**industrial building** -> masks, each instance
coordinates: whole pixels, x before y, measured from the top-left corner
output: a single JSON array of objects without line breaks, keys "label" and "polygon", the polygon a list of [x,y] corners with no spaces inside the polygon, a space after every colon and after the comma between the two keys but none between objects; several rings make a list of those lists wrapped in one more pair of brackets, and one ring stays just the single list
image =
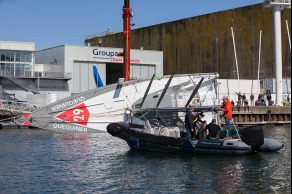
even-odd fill
[{"label": "industrial building", "polygon": [[29,94],[47,94],[51,92],[64,91],[68,91],[68,82],[71,78],[70,76],[66,76],[66,74],[60,74],[55,75],[49,72],[44,71],[40,72],[38,67],[35,63],[35,43],[27,42],[0,41],[1,70],[0,81],[0,99],[4,100],[21,101],[26,101]]},{"label": "industrial building", "polygon": [[[73,94],[79,93],[105,85],[117,83],[118,79],[123,77],[123,58],[118,56],[119,53],[122,53],[122,49],[118,48],[90,47],[92,46],[76,46],[64,45],[39,51],[35,53],[36,65],[40,72],[60,73],[64,75],[70,74],[72,80],[68,80],[68,92],[59,98],[69,96]],[[159,75],[163,75],[163,52],[159,51],[148,51],[139,49],[141,50],[131,50],[131,79],[151,78],[153,74]],[[41,82],[41,90],[48,90],[51,88],[47,84]],[[52,87],[59,87],[59,85],[49,85]],[[35,71],[39,71],[36,68]]]},{"label": "industrial building", "polygon": [[[117,55],[123,51],[119,48],[108,48],[85,46],[79,46],[63,45],[39,51],[35,51],[35,43],[0,41],[1,70],[0,81],[0,91],[2,91],[0,99],[4,100],[27,101],[28,98],[31,103],[37,103],[41,102],[47,104],[60,99],[79,93],[99,87],[117,82],[119,78],[123,77],[123,58]],[[131,79],[150,78],[154,74],[159,75],[163,75],[163,52],[159,51],[149,51],[141,50],[131,50]],[[34,98],[30,94],[40,94]],[[54,99],[43,99],[48,97]],[[50,95],[55,94],[55,96]]]}]

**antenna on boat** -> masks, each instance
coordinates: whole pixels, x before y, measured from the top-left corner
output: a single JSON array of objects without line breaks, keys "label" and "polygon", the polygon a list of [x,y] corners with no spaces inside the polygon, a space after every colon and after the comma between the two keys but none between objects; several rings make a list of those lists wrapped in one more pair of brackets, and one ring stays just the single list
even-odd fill
[{"label": "antenna on boat", "polygon": [[139,105],[140,107],[140,109],[143,105],[148,94],[153,81],[155,76],[155,75],[154,73],[149,84],[143,98],[141,104]]},{"label": "antenna on boat", "polygon": [[201,78],[200,82],[198,84],[195,88],[188,101],[186,105],[185,106],[186,109],[189,105],[194,96],[196,95],[204,79],[205,78]]},{"label": "antenna on boat", "polygon": [[174,72],[169,79],[162,93],[156,106],[156,108],[159,106],[167,90],[168,89],[174,75]]}]

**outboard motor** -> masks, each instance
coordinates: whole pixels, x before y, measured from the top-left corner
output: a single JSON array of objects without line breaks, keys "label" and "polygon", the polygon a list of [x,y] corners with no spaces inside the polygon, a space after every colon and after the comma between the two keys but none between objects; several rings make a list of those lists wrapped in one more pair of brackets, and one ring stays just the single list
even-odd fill
[{"label": "outboard motor", "polygon": [[264,135],[262,126],[253,126],[249,127],[242,129],[239,130],[239,134],[241,138],[242,141],[249,145],[253,148],[253,151],[257,151],[261,148],[259,147],[264,144]]}]

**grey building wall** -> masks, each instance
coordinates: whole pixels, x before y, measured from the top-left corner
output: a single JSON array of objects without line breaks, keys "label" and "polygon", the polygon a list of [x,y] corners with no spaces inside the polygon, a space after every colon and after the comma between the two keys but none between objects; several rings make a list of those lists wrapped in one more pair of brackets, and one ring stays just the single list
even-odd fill
[{"label": "grey building wall", "polygon": [[[177,73],[199,73],[218,72],[221,79],[236,79],[237,75],[233,45],[231,27],[234,29],[240,79],[257,79],[258,69],[259,44],[260,30],[263,31],[260,75],[260,79],[270,78],[275,76],[275,62],[273,42],[274,33],[273,18],[272,11],[263,7],[262,3],[248,6],[184,19],[133,30],[131,34],[131,48],[136,49],[143,47],[148,50],[158,50],[163,51],[164,56],[163,63],[164,74],[170,74],[174,71]],[[291,76],[291,54],[286,27],[286,19],[291,29],[291,9],[286,9],[282,11],[282,39],[283,61],[283,77]],[[95,37],[84,41],[94,46],[117,47],[122,47],[123,43],[123,34],[119,33],[106,35],[102,37]]]},{"label": "grey building wall", "polygon": [[[115,55],[119,52],[123,52],[121,48],[110,48],[86,46],[79,46],[63,45],[61,46],[55,47],[39,51],[35,53],[36,63],[44,66],[48,66],[53,72],[63,73],[65,78],[65,74],[70,74],[72,79],[68,81],[69,92],[64,96],[63,94],[62,98],[74,94],[79,93],[96,88],[96,84],[93,69],[94,65],[97,69],[100,77],[104,85],[115,83],[123,76],[123,58]],[[159,51],[135,50],[131,50],[131,78],[151,78],[154,73],[158,75],[163,75],[163,53]],[[58,93],[58,100],[60,96]],[[47,72],[49,71],[46,67]]]}]

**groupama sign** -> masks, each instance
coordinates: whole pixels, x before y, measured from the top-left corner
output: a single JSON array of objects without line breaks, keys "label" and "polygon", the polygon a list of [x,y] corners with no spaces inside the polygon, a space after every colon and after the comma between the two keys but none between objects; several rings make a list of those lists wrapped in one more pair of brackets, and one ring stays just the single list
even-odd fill
[{"label": "groupama sign", "polygon": [[97,49],[93,49],[93,55],[99,57],[106,58],[113,57],[117,57],[120,52],[116,51],[108,51]]},{"label": "groupama sign", "polygon": [[[123,57],[119,56],[120,51],[113,51],[98,49],[93,49],[93,52],[92,50],[95,59],[96,58],[110,59],[111,62],[122,63],[123,61]],[[132,59],[131,58],[130,63],[134,63],[139,64],[141,63],[140,59]]]}]

